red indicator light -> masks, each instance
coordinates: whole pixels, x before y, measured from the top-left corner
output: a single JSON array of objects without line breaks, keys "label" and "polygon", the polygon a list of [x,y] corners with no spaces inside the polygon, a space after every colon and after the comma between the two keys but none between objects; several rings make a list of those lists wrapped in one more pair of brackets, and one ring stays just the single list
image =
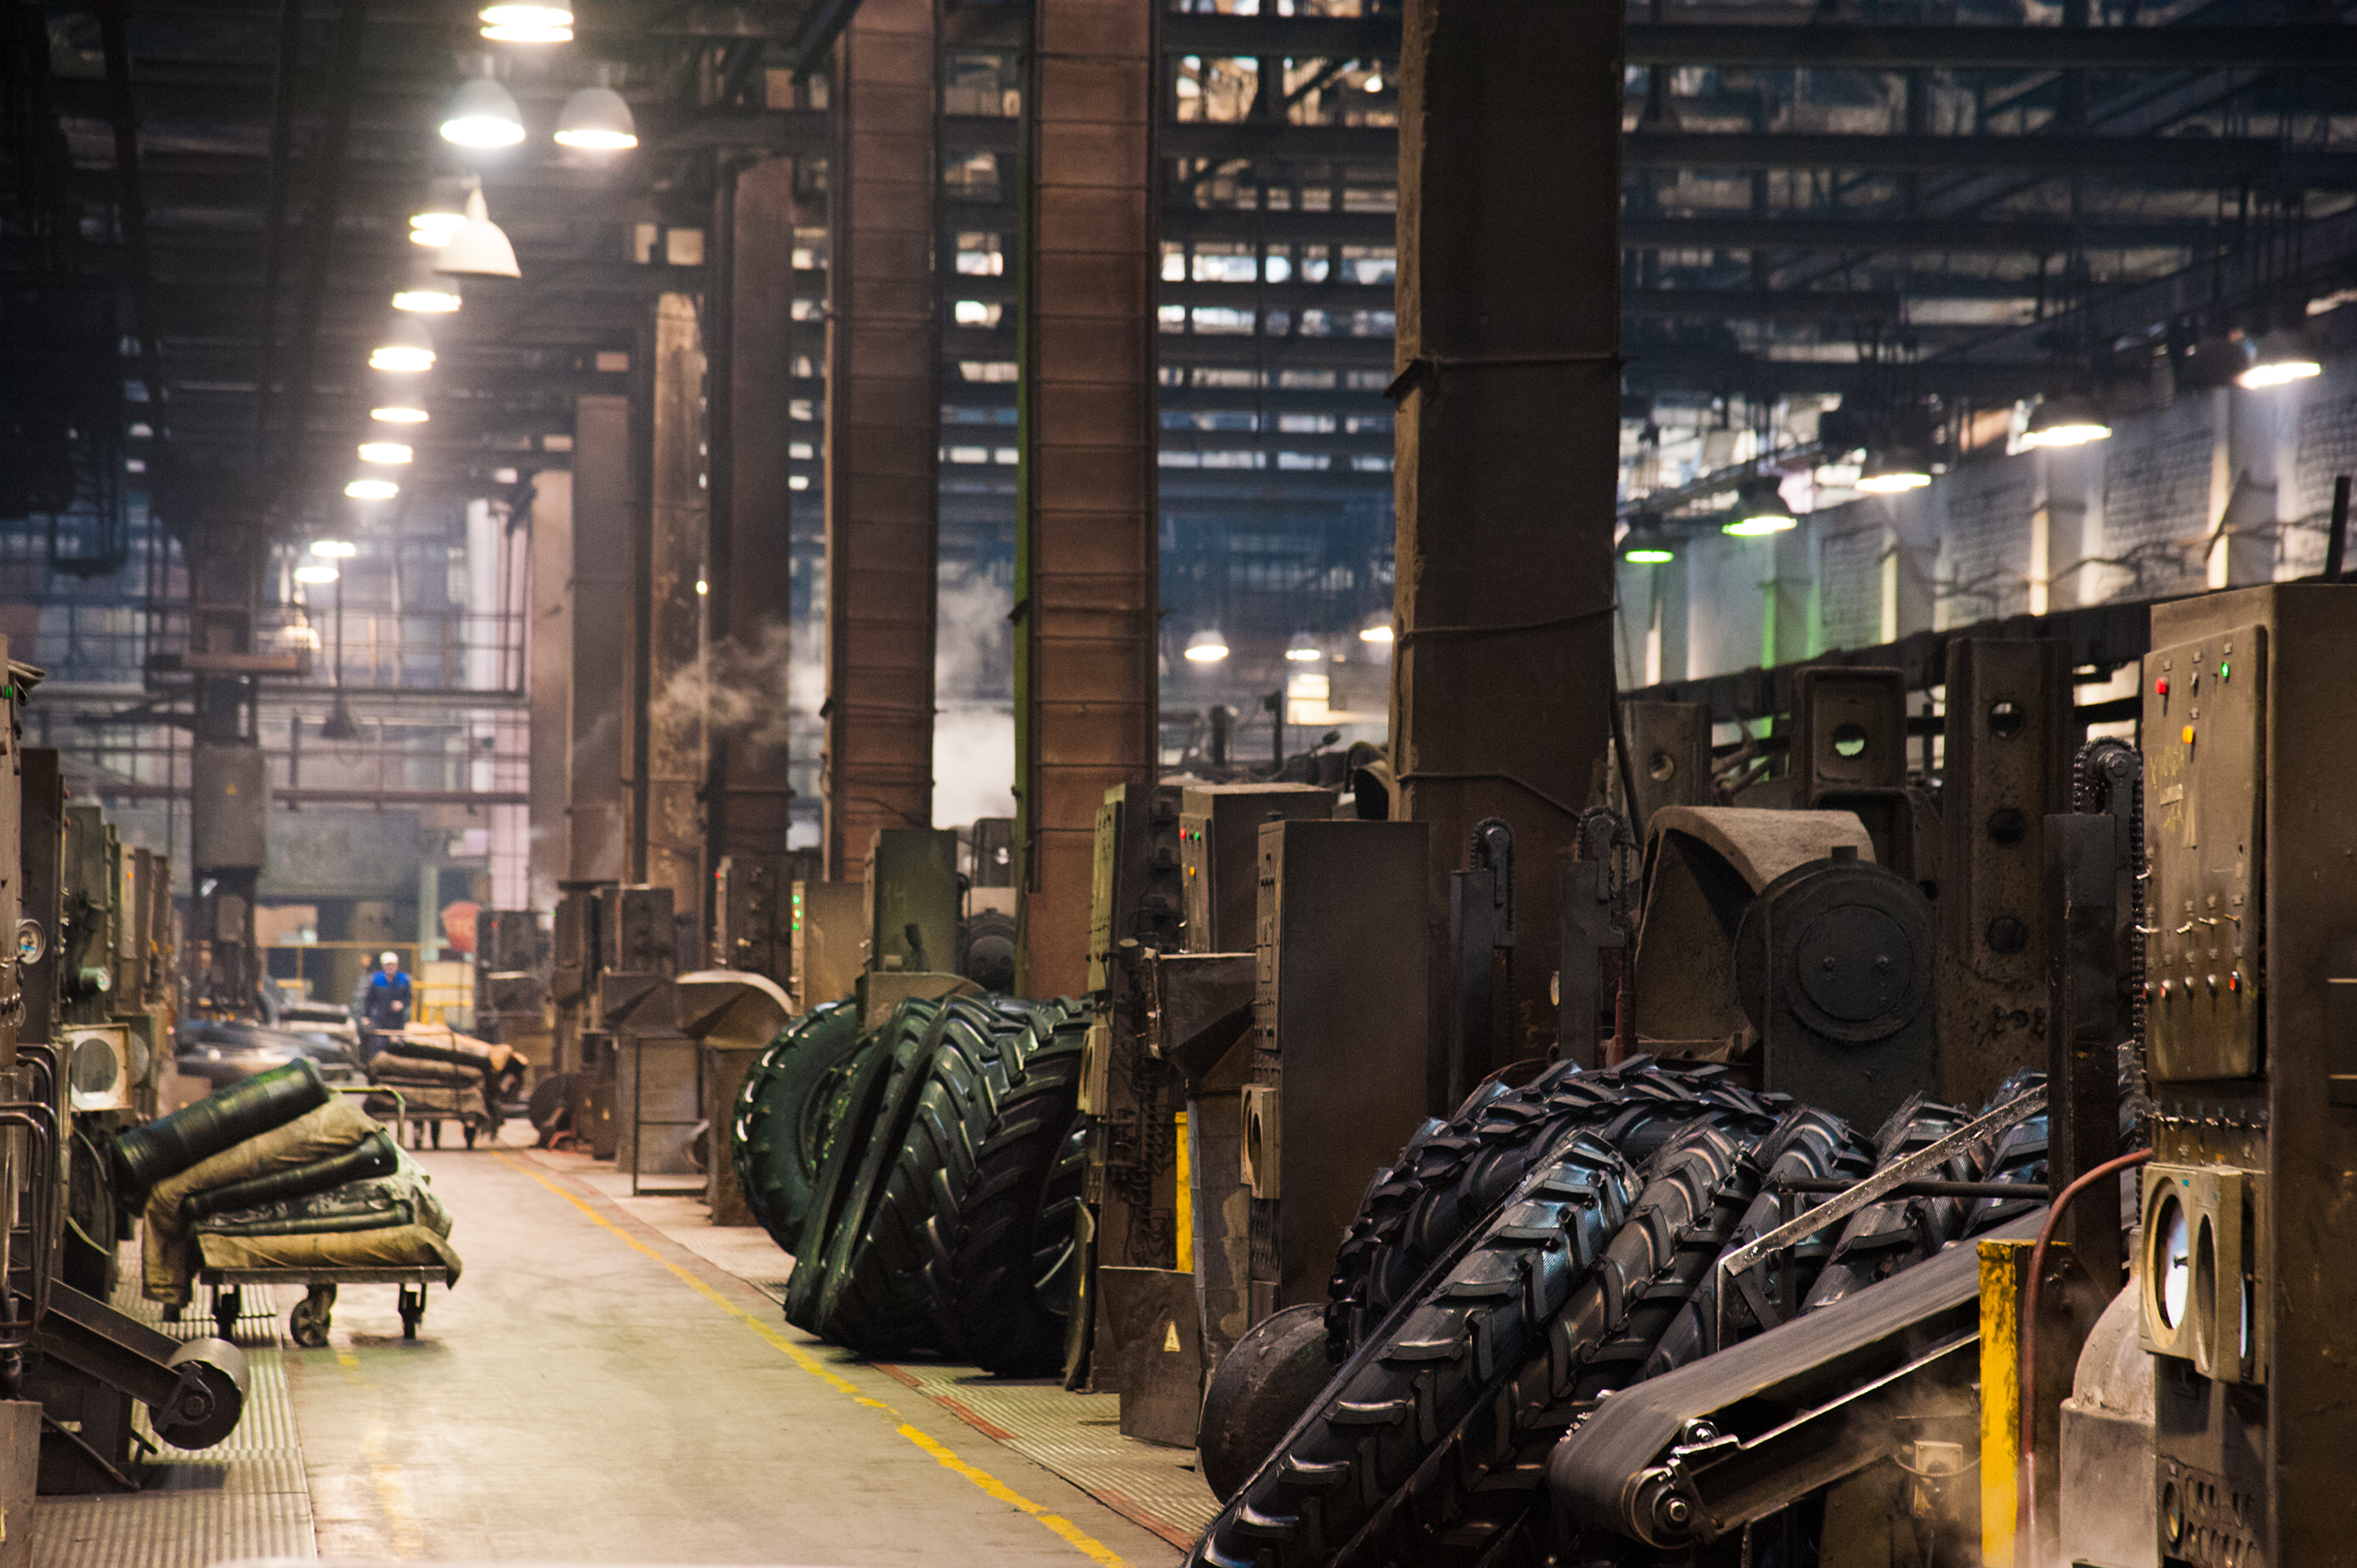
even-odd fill
[{"label": "red indicator light", "polygon": [[2156,679],[2155,687],[2156,695],[2166,697],[2169,693],[2169,682],[2166,677]]}]

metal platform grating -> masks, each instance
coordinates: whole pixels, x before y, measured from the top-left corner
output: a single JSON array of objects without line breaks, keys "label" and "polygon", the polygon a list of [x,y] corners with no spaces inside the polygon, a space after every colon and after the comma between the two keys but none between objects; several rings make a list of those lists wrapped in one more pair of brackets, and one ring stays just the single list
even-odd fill
[{"label": "metal platform grating", "polygon": [[[47,1568],[199,1568],[226,1560],[264,1556],[311,1560],[317,1555],[309,1496],[282,1357],[280,1292],[249,1291],[233,1337],[247,1357],[247,1399],[238,1428],[221,1445],[194,1455],[165,1446],[145,1465],[146,1488],[138,1494],[41,1498],[31,1514],[32,1561]],[[197,1338],[215,1332],[210,1316],[192,1311],[181,1324],[164,1323],[156,1305],[137,1297],[135,1257],[113,1305],[177,1339]],[[142,1409],[135,1419],[141,1434],[153,1438]]]},{"label": "metal platform grating", "polygon": [[939,1403],[985,1434],[1048,1468],[1146,1529],[1182,1548],[1190,1547],[1218,1512],[1219,1503],[1197,1472],[1193,1452],[1143,1442],[1120,1434],[1117,1396],[1071,1393],[1053,1380],[998,1380],[973,1367],[949,1363],[879,1364],[882,1369]]}]

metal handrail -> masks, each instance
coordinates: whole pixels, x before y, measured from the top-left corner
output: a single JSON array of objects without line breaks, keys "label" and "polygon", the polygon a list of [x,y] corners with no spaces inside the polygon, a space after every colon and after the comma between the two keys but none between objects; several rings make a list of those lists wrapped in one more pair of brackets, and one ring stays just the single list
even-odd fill
[{"label": "metal handrail", "polygon": [[30,1184],[34,1200],[31,1224],[13,1229],[28,1232],[31,1243],[28,1262],[30,1315],[20,1321],[15,1315],[16,1293],[10,1289],[0,1323],[0,1354],[20,1355],[33,1345],[40,1321],[48,1313],[53,1268],[51,1259],[61,1216],[62,1183],[59,1178],[58,1116],[54,1107],[36,1101],[0,1102],[0,1125],[15,1125],[27,1131],[36,1147],[27,1170],[35,1175]]}]

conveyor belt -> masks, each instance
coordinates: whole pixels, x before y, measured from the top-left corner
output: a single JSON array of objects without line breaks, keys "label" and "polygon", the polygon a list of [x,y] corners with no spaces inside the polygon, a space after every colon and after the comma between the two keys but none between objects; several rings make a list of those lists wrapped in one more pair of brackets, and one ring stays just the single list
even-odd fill
[{"label": "conveyor belt", "polygon": [[[317,1554],[311,1504],[281,1353],[282,1307],[274,1292],[252,1292],[233,1338],[247,1356],[246,1403],[239,1425],[221,1444],[198,1454],[166,1447],[147,1465],[148,1487],[140,1493],[38,1498],[31,1520],[33,1563],[62,1568],[203,1568],[225,1559],[268,1556],[311,1561]],[[192,1339],[216,1332],[210,1317],[196,1313],[178,1325],[162,1323],[155,1305],[139,1299],[135,1284],[126,1283],[112,1304],[173,1338]],[[144,1410],[137,1415],[139,1432],[150,1436]],[[126,1273],[135,1279],[135,1255]]]},{"label": "conveyor belt", "polygon": [[[1904,1273],[1675,1371],[1621,1391],[1601,1405],[1550,1455],[1547,1481],[1563,1531],[1602,1527],[1662,1548],[1716,1539],[1897,1451],[1894,1414],[1961,1390],[1978,1375],[1978,1249],[1957,1244]],[[2043,1208],[1989,1231],[1986,1240],[2031,1238],[2044,1219]]]}]

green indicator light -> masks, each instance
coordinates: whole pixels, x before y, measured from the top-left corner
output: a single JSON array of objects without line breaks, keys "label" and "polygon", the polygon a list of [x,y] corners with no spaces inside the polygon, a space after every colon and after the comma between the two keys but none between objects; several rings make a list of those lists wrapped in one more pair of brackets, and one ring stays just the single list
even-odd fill
[{"label": "green indicator light", "polygon": [[2222,660],[2218,667],[2218,675],[2222,680],[2230,677],[2231,672],[2230,664]]}]

